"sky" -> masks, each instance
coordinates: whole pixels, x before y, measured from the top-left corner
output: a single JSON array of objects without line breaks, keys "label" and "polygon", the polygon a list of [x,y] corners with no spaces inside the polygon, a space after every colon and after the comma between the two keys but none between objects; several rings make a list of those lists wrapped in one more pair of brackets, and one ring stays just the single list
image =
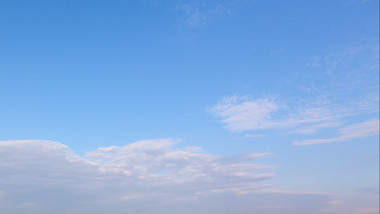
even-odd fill
[{"label": "sky", "polygon": [[300,1],[257,0],[140,0],[132,1],[110,0],[57,1],[35,0],[1,1],[0,17],[0,213],[61,214],[105,213],[158,214],[246,213],[288,214],[379,214],[379,0]]}]

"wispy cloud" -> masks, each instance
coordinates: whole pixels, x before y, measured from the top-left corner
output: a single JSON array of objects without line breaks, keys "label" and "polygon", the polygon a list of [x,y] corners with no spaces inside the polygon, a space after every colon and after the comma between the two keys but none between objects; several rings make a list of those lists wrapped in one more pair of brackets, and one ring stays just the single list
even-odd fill
[{"label": "wispy cloud", "polygon": [[191,3],[182,5],[177,8],[180,9],[187,15],[181,20],[181,21],[191,27],[195,27],[204,26],[206,25],[208,21],[207,12],[206,12],[202,10],[205,6],[205,3],[194,2],[196,3]]},{"label": "wispy cloud", "polygon": [[[167,139],[146,140],[120,147],[114,146],[106,147],[87,153],[86,158],[81,157],[72,152],[68,147],[60,143],[48,141],[0,141],[0,213],[71,213],[75,214],[84,213],[169,213],[245,213],[249,212],[274,213],[304,213],[311,210],[317,214],[324,206],[328,206],[329,196],[323,194],[295,192],[286,194],[272,190],[272,186],[262,182],[275,175],[269,171],[272,167],[252,162],[268,154],[252,154],[231,158],[193,151],[174,147],[175,140]],[[268,208],[281,205],[285,200],[289,207],[275,210]]]},{"label": "wispy cloud", "polygon": [[[342,124],[339,120],[340,118],[357,114],[357,110],[362,107],[358,105],[346,106],[336,104],[322,103],[318,103],[295,107],[287,106],[285,102],[281,102],[273,97],[266,97],[254,99],[248,96],[243,96],[236,95],[223,98],[218,104],[211,108],[212,113],[221,118],[221,122],[224,123],[226,128],[232,131],[244,131],[266,129],[293,129],[288,133],[302,133],[304,134],[313,133],[322,128],[336,127]],[[301,127],[297,127],[300,125],[304,125]]]},{"label": "wispy cloud", "polygon": [[222,118],[222,123],[224,123],[229,130],[234,131],[243,131],[255,129],[264,129],[273,126],[273,122],[270,121],[272,114],[279,110],[280,106],[274,99],[270,98],[266,98],[252,99],[247,96],[241,96],[235,95],[233,96],[225,97],[215,106],[210,110],[218,116]]},{"label": "wispy cloud", "polygon": [[176,9],[181,11],[185,14],[179,21],[187,26],[193,28],[205,27],[207,25],[213,20],[219,17],[227,15],[231,13],[232,4],[228,2],[224,2],[220,1],[218,2],[206,1],[189,1],[191,2],[184,3],[176,7]]},{"label": "wispy cloud", "polygon": [[[304,78],[308,80],[302,87],[305,90],[309,90],[313,92],[323,94],[326,96],[343,96],[351,95],[351,98],[355,98],[359,92],[363,97],[373,93],[378,95],[378,90],[379,46],[377,43],[371,43],[369,44],[364,44],[350,45],[329,51],[328,53],[312,56],[308,60],[303,68],[299,68],[300,71],[296,74],[298,78]],[[345,99],[349,99],[349,97],[345,97]]]},{"label": "wispy cloud", "polygon": [[349,121],[354,121],[363,126],[372,124],[364,122],[370,114],[372,118],[379,111],[378,74],[378,44],[370,44],[366,45],[355,45],[336,50],[324,55],[311,57],[309,61],[290,78],[307,80],[300,83],[291,80],[292,88],[296,87],[300,89],[296,93],[283,96],[278,95],[264,96],[254,98],[246,95],[239,95],[227,96],[211,108],[211,112],[220,119],[226,129],[235,132],[243,132],[254,131],[255,133],[245,133],[246,136],[256,136],[262,134],[260,130],[285,130],[288,135],[296,134],[313,135],[324,129],[328,129],[339,132],[339,136],[331,139],[320,139],[300,141],[293,145],[303,145],[336,142],[371,135],[363,130],[346,130]]},{"label": "wispy cloud", "polygon": [[320,123],[309,125],[304,126],[306,127],[301,127],[297,129],[295,129],[289,132],[289,134],[313,134],[317,132],[317,131],[321,129],[337,127],[343,124],[341,121],[337,120],[333,120],[333,121],[322,122]]},{"label": "wispy cloud", "polygon": [[376,120],[371,120],[355,124],[339,129],[339,131],[340,135],[336,137],[333,138],[321,139],[305,140],[300,142],[296,142],[292,145],[304,146],[302,145],[307,145],[320,144],[337,142],[342,141],[369,136],[378,134],[379,132],[379,120],[375,119]]}]

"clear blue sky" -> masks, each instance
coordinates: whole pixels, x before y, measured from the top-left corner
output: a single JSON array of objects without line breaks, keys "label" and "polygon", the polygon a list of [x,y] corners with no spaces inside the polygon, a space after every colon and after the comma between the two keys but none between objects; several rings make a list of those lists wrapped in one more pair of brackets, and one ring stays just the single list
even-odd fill
[{"label": "clear blue sky", "polygon": [[[106,1],[29,1],[2,1],[0,11],[0,161],[8,164],[0,165],[0,211],[10,213],[24,213],[23,208],[38,213],[49,213],[57,207],[64,207],[63,213],[103,213],[101,207],[114,207],[113,213],[177,213],[178,209],[193,213],[216,213],[219,202],[236,213],[248,213],[253,210],[260,213],[379,213],[379,2],[375,0],[319,1],[172,0]],[[39,181],[28,186],[34,187],[27,194],[17,185],[26,184],[28,180],[11,180],[16,174]],[[74,186],[88,182],[85,192],[105,193],[95,198],[79,194]],[[92,176],[69,180],[66,175],[79,176],[88,171]],[[83,204],[89,204],[102,200],[98,208],[91,209]],[[61,200],[69,195],[76,200],[62,205]],[[155,204],[153,212],[140,204],[151,202]],[[124,183],[131,185],[145,183],[131,192]],[[92,177],[102,180],[102,189],[93,182]],[[46,203],[48,192],[57,196]],[[73,191],[61,189],[65,186],[73,187]],[[42,180],[52,185],[41,186]],[[29,172],[29,168],[43,169]],[[262,171],[250,167],[262,167]],[[123,198],[120,203],[114,198]],[[258,203],[249,203],[259,198]]]}]

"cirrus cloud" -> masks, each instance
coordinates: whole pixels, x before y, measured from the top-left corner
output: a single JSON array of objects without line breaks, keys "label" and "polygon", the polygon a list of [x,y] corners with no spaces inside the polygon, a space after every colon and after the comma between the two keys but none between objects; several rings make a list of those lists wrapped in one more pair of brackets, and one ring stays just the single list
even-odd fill
[{"label": "cirrus cloud", "polygon": [[299,142],[294,143],[293,145],[303,146],[304,145],[320,144],[337,142],[342,141],[358,138],[370,136],[374,135],[379,134],[379,120],[377,119],[367,121],[358,123],[344,127],[337,131],[341,134],[338,136],[333,138],[321,139],[306,140]]}]

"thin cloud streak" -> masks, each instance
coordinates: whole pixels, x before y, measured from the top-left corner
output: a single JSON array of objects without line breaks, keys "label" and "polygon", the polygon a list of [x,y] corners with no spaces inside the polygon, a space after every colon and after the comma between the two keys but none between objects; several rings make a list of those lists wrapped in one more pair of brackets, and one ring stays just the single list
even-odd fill
[{"label": "thin cloud streak", "polygon": [[[243,96],[236,95],[223,98],[218,104],[211,108],[211,112],[218,117],[221,118],[221,122],[225,124],[225,128],[229,129],[230,131],[239,132],[255,130],[276,129],[294,129],[288,133],[298,133],[305,134],[314,133],[320,129],[339,126],[341,123],[338,119],[358,114],[357,109],[362,107],[357,105],[348,106],[325,104],[326,103],[304,106],[300,106],[294,110],[283,102],[281,102],[272,97],[266,97],[254,99],[248,96]],[[300,129],[300,125],[307,126]]]},{"label": "thin cloud streak", "polygon": [[368,121],[367,121],[355,124],[339,129],[340,136],[332,138],[323,139],[305,140],[300,142],[296,142],[292,145],[301,146],[319,144],[331,143],[336,142],[349,140],[357,138],[365,137],[374,135],[379,134],[379,120],[370,120]]}]

